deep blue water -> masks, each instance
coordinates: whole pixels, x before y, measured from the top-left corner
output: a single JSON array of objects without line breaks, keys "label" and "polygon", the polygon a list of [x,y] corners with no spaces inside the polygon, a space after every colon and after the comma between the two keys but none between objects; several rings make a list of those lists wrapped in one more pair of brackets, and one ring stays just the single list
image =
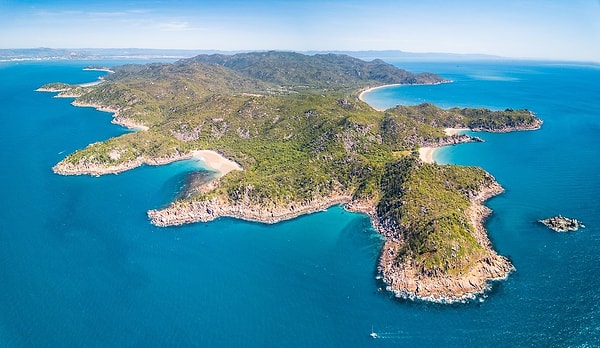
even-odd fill
[{"label": "deep blue water", "polygon": [[[518,270],[505,281],[499,282],[483,302],[457,305],[437,305],[393,299],[387,292],[378,292],[374,273],[381,241],[371,228],[367,217],[335,208],[272,226],[227,219],[175,228],[160,228],[149,225],[145,210],[163,206],[176,197],[194,165],[184,162],[161,167],[143,167],[125,173],[97,178],[53,175],[51,167],[68,153],[93,142],[122,134],[127,131],[110,123],[110,114],[71,106],[71,100],[33,91],[42,84],[57,81],[80,83],[94,80],[103,73],[80,70],[93,62],[0,63],[0,141],[2,197],[0,215],[0,347],[72,346],[220,346],[277,347],[337,346],[344,347],[389,346],[564,346],[598,345],[600,341],[600,220],[600,83],[600,66],[518,62],[456,63],[401,63],[407,70],[435,72],[456,82],[446,85],[398,87],[380,90],[367,95],[367,100],[377,107],[428,101],[444,106],[484,106],[497,109],[527,107],[545,121],[540,131],[480,135],[486,143],[460,145],[438,151],[437,162],[483,166],[506,188],[506,192],[488,202],[494,212],[487,225],[493,244],[500,253],[509,256]],[[546,229],[535,220],[559,213],[581,219],[588,227],[575,233],[559,234]],[[368,335],[372,326],[384,339],[372,340]]]}]

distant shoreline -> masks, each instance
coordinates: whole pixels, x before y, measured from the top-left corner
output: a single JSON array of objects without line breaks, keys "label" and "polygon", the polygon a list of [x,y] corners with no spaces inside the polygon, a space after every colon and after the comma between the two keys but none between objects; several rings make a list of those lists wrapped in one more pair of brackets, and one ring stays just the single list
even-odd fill
[{"label": "distant shoreline", "polygon": [[385,109],[382,109],[375,107],[364,100],[364,95],[373,91],[384,88],[390,87],[401,86],[406,84],[388,84],[390,85],[385,85],[374,87],[369,88],[362,91],[358,94],[358,99],[363,102],[369,104],[374,110],[379,111],[385,111]]},{"label": "distant shoreline", "polygon": [[424,83],[408,84],[404,83],[390,84],[373,87],[368,88],[361,91],[357,96],[359,100],[367,104],[377,111],[385,111],[385,109],[383,109],[375,107],[366,101],[364,99],[364,95],[371,92],[376,90],[390,87],[405,86],[413,86],[434,85],[438,85],[442,84],[451,83],[454,81],[450,80],[444,80],[444,81],[433,83]]},{"label": "distant shoreline", "polygon": [[99,68],[91,67],[87,67],[82,69],[85,71],[98,71],[110,73],[110,74],[115,73],[114,71],[109,68],[103,67],[97,67]]}]

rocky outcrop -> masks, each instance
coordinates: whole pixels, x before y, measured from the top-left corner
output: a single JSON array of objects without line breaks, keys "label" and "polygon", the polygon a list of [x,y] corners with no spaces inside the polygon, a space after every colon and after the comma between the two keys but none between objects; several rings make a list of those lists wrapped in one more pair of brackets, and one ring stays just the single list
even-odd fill
[{"label": "rocky outcrop", "polygon": [[386,239],[381,252],[378,268],[379,276],[387,285],[387,290],[394,292],[398,298],[417,299],[446,303],[458,302],[472,299],[490,288],[490,281],[503,279],[515,269],[508,259],[499,255],[493,250],[484,228],[483,223],[492,210],[481,204],[487,199],[504,191],[495,181],[492,185],[481,188],[477,195],[471,197],[471,205],[467,213],[475,229],[474,236],[480,245],[484,247],[485,252],[469,271],[463,274],[454,275],[450,274],[437,275],[423,274],[420,270],[415,268],[410,259],[404,262],[398,262],[398,252],[402,242],[402,237],[391,229],[384,231]]},{"label": "rocky outcrop", "polygon": [[167,157],[155,158],[151,158],[139,157],[134,160],[113,164],[108,164],[91,161],[81,161],[77,163],[72,163],[64,160],[55,165],[52,169],[54,173],[62,175],[86,175],[99,176],[109,174],[116,174],[139,167],[145,164],[156,166],[168,164],[180,160],[190,159],[194,156],[191,152],[186,154],[179,154]]},{"label": "rocky outcrop", "polygon": [[553,230],[557,232],[577,231],[580,227],[583,228],[585,227],[582,222],[576,219],[572,218],[563,217],[562,215],[557,215],[559,216],[552,217],[545,219],[539,220],[540,223]]},{"label": "rocky outcrop", "polygon": [[325,210],[332,206],[351,202],[351,196],[343,194],[337,194],[329,197],[316,198],[308,202],[294,202],[281,206],[276,205],[266,206],[245,202],[234,203],[217,198],[201,201],[177,201],[172,203],[166,208],[159,210],[151,210],[147,212],[148,216],[153,224],[159,226],[168,226],[179,225],[196,222],[205,222],[214,220],[220,217],[231,217],[250,221],[254,221],[271,224],[290,219],[303,215]]},{"label": "rocky outcrop", "polygon": [[492,124],[490,125],[480,124],[477,122],[473,122],[468,125],[471,130],[479,132],[483,132],[504,133],[516,131],[536,130],[541,128],[543,121],[535,116],[533,112],[529,111],[529,115],[533,117],[528,122],[524,121],[512,124],[509,123],[505,124]]},{"label": "rocky outcrop", "polygon": [[402,238],[394,226],[388,226],[377,214],[374,202],[354,201],[350,195],[338,194],[313,200],[305,203],[293,203],[283,206],[274,206],[266,208],[256,204],[240,203],[233,203],[215,198],[204,201],[178,201],[161,210],[151,210],[146,213],[153,224],[159,226],[170,226],[190,223],[211,221],[220,217],[230,217],[271,224],[290,219],[306,214],[324,210],[332,206],[342,204],[350,211],[364,213],[370,217],[374,228],[386,239],[382,248],[378,265],[378,275],[387,285],[387,290],[394,292],[398,297],[448,303],[474,298],[490,288],[490,281],[503,279],[515,269],[508,259],[497,254],[492,248],[483,225],[485,219],[492,211],[481,203],[504,190],[496,182],[483,188],[471,198],[472,205],[466,213],[475,228],[474,238],[484,247],[485,253],[466,274],[433,276],[420,273],[410,262],[397,263],[397,251],[403,242]]},{"label": "rocky outcrop", "polygon": [[111,123],[125,127],[130,129],[139,130],[148,130],[148,127],[141,123],[129,118],[124,117],[120,115],[120,109],[116,107],[112,106],[105,106],[100,104],[94,103],[83,102],[76,100],[70,104],[79,107],[90,107],[94,108],[99,111],[111,113],[113,114],[113,118]]},{"label": "rocky outcrop", "polygon": [[460,135],[446,136],[448,137],[439,138],[434,141],[426,141],[421,144],[421,147],[436,147],[434,148],[440,147],[459,144],[463,143],[476,142],[485,142],[482,138],[468,135],[464,134],[458,134]]}]

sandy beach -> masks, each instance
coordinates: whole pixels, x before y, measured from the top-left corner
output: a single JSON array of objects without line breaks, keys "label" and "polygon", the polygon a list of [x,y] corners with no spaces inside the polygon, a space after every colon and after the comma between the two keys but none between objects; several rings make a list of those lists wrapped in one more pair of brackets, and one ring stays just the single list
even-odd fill
[{"label": "sandy beach", "polygon": [[452,136],[462,134],[463,132],[470,131],[470,129],[468,128],[445,128],[444,131],[447,136]]},{"label": "sandy beach", "polygon": [[65,175],[87,175],[99,176],[109,174],[116,174],[139,167],[144,164],[154,166],[165,165],[177,161],[195,158],[201,161],[204,168],[220,173],[217,177],[221,177],[233,170],[242,170],[241,166],[234,162],[222,156],[217,152],[209,150],[198,150],[184,154],[174,154],[170,156],[158,158],[151,158],[139,157],[133,160],[113,165],[107,165],[100,163],[92,163],[86,162],[74,164],[64,160],[53,167],[53,171],[58,174]]},{"label": "sandy beach", "polygon": [[433,157],[435,152],[438,148],[434,147],[421,147],[419,150],[419,157],[423,162],[428,163],[434,163],[434,161]]},{"label": "sandy beach", "polygon": [[[440,148],[438,147],[427,146],[419,148],[419,157],[423,162],[428,163],[434,163],[434,157],[436,150]],[[444,131],[447,136],[454,136],[459,135],[466,131],[471,130],[467,128],[446,128]]]},{"label": "sandy beach", "polygon": [[98,85],[105,82],[105,80],[101,78],[99,80],[91,82],[79,84],[78,86],[83,87],[89,87],[93,86]]},{"label": "sandy beach", "polygon": [[384,109],[377,108],[368,103],[363,99],[364,95],[365,94],[378,89],[395,86],[399,86],[402,84],[388,84],[390,85],[386,85],[375,87],[369,88],[359,93],[358,98],[360,100],[368,104],[374,109],[378,111],[384,111]]},{"label": "sandy beach", "polygon": [[109,68],[88,68],[90,67],[82,69],[82,70],[87,71],[97,71],[106,72],[111,74],[115,72]]},{"label": "sandy beach", "polygon": [[219,173],[219,178],[234,170],[242,170],[241,166],[235,162],[228,159],[222,156],[218,153],[214,151],[210,150],[198,150],[192,152],[192,156],[202,162],[206,168],[215,171]]}]

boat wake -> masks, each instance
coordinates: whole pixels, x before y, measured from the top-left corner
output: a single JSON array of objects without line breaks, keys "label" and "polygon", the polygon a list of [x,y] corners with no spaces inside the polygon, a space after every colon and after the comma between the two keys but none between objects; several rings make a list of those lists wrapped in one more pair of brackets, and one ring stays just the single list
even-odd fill
[{"label": "boat wake", "polygon": [[410,336],[409,335],[401,331],[394,332],[390,331],[386,332],[375,332],[372,327],[371,334],[370,332],[369,336],[374,339],[398,339],[407,338]]}]

